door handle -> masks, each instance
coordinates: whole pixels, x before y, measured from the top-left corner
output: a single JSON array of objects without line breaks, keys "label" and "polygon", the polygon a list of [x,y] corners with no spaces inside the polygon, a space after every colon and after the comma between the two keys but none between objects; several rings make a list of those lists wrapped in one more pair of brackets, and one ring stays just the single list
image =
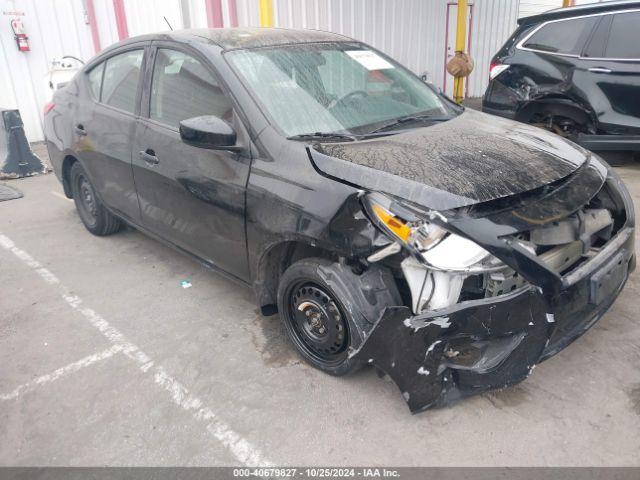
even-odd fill
[{"label": "door handle", "polygon": [[84,129],[83,125],[79,124],[77,125],[76,125],[74,129],[76,133],[77,134],[81,136],[86,136],[87,134],[86,130]]},{"label": "door handle", "polygon": [[139,156],[147,163],[152,165],[156,165],[159,164],[159,160],[152,149],[148,149],[145,151],[141,151],[139,152]]},{"label": "door handle", "polygon": [[607,74],[612,72],[610,69],[602,67],[593,67],[588,69],[589,72],[598,73],[607,73]]}]

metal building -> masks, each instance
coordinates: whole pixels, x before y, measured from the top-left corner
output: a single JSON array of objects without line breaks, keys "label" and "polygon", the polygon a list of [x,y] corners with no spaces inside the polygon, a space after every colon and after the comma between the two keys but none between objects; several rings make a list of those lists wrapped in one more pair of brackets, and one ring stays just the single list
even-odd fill
[{"label": "metal building", "polygon": [[[426,74],[429,80],[450,94],[452,89],[452,78],[445,73],[445,62],[454,52],[457,0],[0,0],[0,107],[20,109],[29,141],[42,141],[42,110],[52,93],[49,83],[53,64],[66,54],[87,60],[100,50],[121,39],[149,32],[167,30],[169,24],[175,29],[193,27],[260,26],[260,4],[265,1],[271,8],[274,26],[328,30],[347,35],[366,42],[395,58],[418,74]],[[486,88],[490,58],[514,29],[521,5],[529,13],[562,5],[562,0],[470,0],[468,49],[476,62],[476,68],[469,78],[466,91],[467,96],[481,96]],[[20,51],[10,25],[11,19],[22,20],[30,51]]]}]

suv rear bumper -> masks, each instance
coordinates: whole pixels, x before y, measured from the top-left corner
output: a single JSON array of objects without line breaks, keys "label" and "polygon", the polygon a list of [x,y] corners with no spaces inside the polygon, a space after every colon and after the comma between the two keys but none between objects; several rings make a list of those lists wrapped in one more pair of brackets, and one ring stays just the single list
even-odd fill
[{"label": "suv rear bumper", "polygon": [[505,295],[460,303],[449,308],[413,316],[407,307],[388,307],[358,351],[351,354],[362,362],[372,364],[390,376],[399,387],[413,413],[465,396],[518,383],[530,374],[536,364],[557,353],[589,329],[609,308],[624,286],[630,272],[635,268],[634,229],[627,226],[619,232],[598,255],[566,277],[560,292],[549,294],[536,286],[527,286]]}]

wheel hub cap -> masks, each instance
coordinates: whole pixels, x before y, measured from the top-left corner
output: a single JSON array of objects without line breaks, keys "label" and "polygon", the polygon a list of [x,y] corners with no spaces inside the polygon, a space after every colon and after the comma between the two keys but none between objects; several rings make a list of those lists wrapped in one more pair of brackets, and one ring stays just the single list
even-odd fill
[{"label": "wheel hub cap", "polygon": [[319,287],[307,284],[300,287],[293,293],[292,304],[292,312],[294,319],[294,327],[303,343],[315,354],[327,360],[344,351],[347,344],[347,337],[342,316],[334,300],[323,290]]},{"label": "wheel hub cap", "polygon": [[82,199],[88,213],[95,217],[96,213],[96,206],[92,189],[89,183],[86,178],[82,177],[80,181],[80,191]]}]

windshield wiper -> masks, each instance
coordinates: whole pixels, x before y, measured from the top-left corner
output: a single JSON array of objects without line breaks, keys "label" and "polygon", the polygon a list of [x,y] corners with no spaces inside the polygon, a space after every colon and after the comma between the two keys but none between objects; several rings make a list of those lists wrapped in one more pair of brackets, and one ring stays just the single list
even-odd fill
[{"label": "windshield wiper", "polygon": [[446,121],[451,119],[451,116],[436,116],[429,114],[423,114],[421,115],[409,115],[398,118],[371,131],[366,134],[367,136],[378,133],[382,132],[388,129],[402,124],[421,121],[438,122]]},{"label": "windshield wiper", "polygon": [[299,134],[287,137],[287,139],[292,140],[296,140],[319,139],[317,138],[326,139],[332,139],[330,138],[354,141],[359,139],[353,135],[334,132],[314,132],[316,133]]}]

